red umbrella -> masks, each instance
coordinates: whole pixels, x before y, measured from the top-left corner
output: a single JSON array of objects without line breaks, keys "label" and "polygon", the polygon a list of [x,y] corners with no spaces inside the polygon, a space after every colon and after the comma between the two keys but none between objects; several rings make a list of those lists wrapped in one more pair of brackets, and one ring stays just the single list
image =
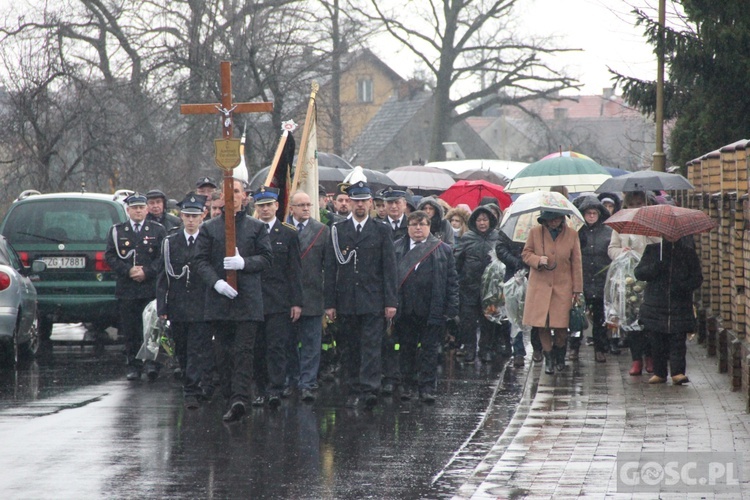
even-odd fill
[{"label": "red umbrella", "polygon": [[500,208],[504,211],[512,202],[511,196],[505,192],[503,187],[483,180],[459,180],[439,196],[442,199],[452,206],[455,206],[462,203],[466,204],[473,210],[479,203],[482,198],[487,197],[492,197],[497,198]]},{"label": "red umbrella", "polygon": [[716,223],[702,211],[662,204],[632,209],[624,209],[609,217],[604,223],[619,233],[624,234],[635,234],[649,236],[659,236],[669,241],[674,242],[685,236],[709,231],[716,227]]}]

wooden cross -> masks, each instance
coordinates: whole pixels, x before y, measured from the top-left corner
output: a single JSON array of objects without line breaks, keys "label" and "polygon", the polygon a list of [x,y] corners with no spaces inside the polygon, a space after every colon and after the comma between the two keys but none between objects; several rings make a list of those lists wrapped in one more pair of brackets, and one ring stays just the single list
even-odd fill
[{"label": "wooden cross", "polygon": [[[222,121],[222,139],[229,139],[233,138],[233,126],[232,115],[240,113],[272,112],[273,108],[273,102],[237,103],[233,103],[232,97],[231,74],[231,63],[223,60],[220,64],[221,88],[221,104],[183,104],[180,108],[181,114],[219,114]],[[233,183],[232,168],[223,170],[223,186],[225,206],[225,232],[226,236],[225,251],[226,257],[235,255],[236,239],[234,211]],[[236,272],[229,269],[226,273],[228,283],[237,291]]]}]

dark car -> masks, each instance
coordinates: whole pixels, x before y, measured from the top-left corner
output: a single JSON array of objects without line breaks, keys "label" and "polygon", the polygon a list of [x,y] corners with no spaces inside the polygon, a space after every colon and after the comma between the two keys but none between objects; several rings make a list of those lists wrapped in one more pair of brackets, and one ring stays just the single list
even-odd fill
[{"label": "dark car", "polygon": [[66,193],[40,194],[36,192],[26,192],[13,203],[0,226],[0,234],[4,235],[18,253],[24,266],[29,266],[35,259],[46,263],[46,270],[35,283],[38,297],[39,336],[42,341],[49,340],[54,322],[73,323],[79,322],[92,323],[94,331],[102,331],[109,326],[116,324],[117,312],[115,297],[115,276],[105,260],[106,238],[111,225],[128,219],[120,196],[89,193]]}]

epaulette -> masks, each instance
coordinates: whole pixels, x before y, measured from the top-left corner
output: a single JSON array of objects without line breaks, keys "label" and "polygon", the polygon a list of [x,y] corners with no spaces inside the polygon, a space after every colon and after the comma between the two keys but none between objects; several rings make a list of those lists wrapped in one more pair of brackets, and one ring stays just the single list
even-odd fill
[{"label": "epaulette", "polygon": [[286,222],[282,222],[282,226],[283,225],[295,231],[297,231],[297,228],[293,225]]}]

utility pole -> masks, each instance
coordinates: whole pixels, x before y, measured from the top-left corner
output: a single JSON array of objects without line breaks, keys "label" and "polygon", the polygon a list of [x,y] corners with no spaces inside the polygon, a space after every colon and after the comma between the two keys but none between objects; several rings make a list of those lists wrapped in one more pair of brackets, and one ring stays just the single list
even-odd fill
[{"label": "utility pole", "polygon": [[656,124],[655,143],[655,151],[653,154],[653,170],[661,172],[665,171],[665,166],[666,160],[664,150],[664,139],[663,135],[664,123],[664,76],[665,42],[665,0],[659,0],[658,24],[657,65],[656,100],[656,105],[655,120]]}]

